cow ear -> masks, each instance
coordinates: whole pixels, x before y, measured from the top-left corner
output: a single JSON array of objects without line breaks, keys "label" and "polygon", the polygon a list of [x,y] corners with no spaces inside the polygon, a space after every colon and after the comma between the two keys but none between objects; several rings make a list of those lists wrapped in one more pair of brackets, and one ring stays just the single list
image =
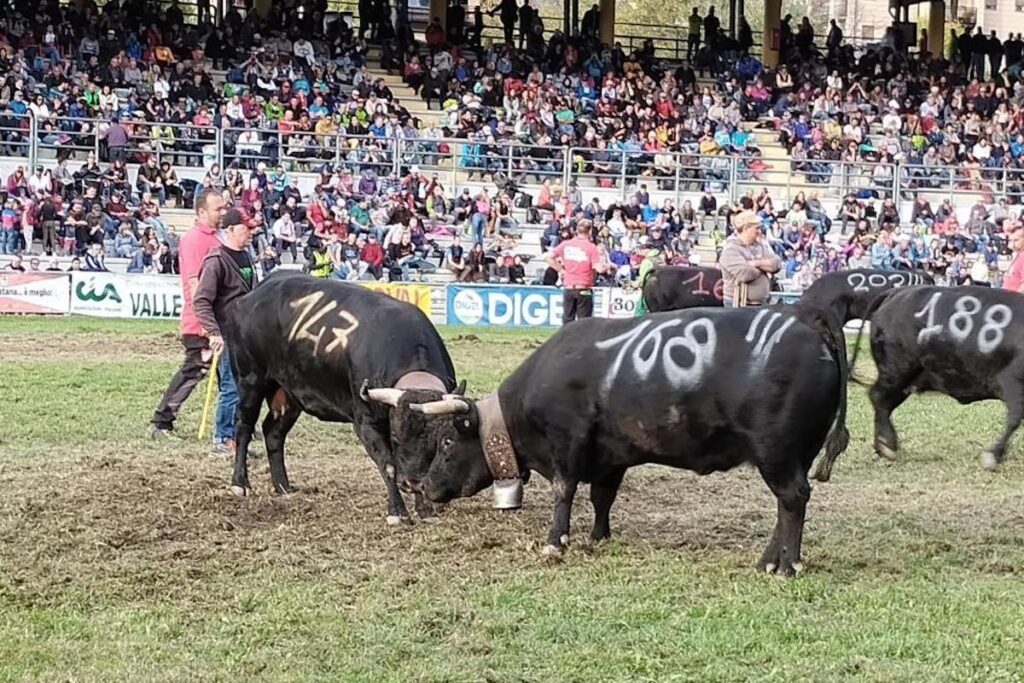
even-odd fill
[{"label": "cow ear", "polygon": [[454,391],[453,394],[461,396],[465,396],[466,386],[466,380],[462,380],[457,386]]},{"label": "cow ear", "polygon": [[453,425],[460,436],[469,437],[478,436],[479,418],[475,405],[471,405],[470,409],[467,413],[453,415]]}]

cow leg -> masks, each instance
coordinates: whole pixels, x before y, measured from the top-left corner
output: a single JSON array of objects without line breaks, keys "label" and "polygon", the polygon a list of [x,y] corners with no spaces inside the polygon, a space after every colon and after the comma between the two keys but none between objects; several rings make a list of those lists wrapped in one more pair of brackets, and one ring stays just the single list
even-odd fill
[{"label": "cow leg", "polygon": [[610,510],[616,498],[618,490],[625,474],[625,469],[619,469],[599,480],[592,481],[590,493],[595,515],[595,520],[591,535],[592,540],[597,542],[611,537],[610,522]]},{"label": "cow leg", "polygon": [[547,545],[544,550],[544,554],[553,557],[560,557],[563,551],[569,542],[571,510],[578,483],[577,479],[570,479],[555,473],[552,483],[554,498],[554,508],[553,521],[549,533]]},{"label": "cow leg", "polygon": [[887,459],[894,460],[899,447],[897,434],[891,420],[891,414],[897,408],[909,397],[905,383],[886,381],[881,377],[869,390],[869,397],[873,406],[875,415],[874,424],[875,429],[874,444],[874,449],[879,456]]},{"label": "cow leg", "polygon": [[284,461],[284,444],[286,436],[297,420],[301,413],[301,409],[293,404],[284,404],[282,412],[276,412],[273,408],[264,420],[262,426],[270,469],[273,489],[275,493],[289,494],[295,492],[289,482]]},{"label": "cow leg", "polygon": [[994,471],[1005,458],[1006,449],[1010,440],[1024,418],[1024,389],[1018,381],[1014,380],[1003,383],[1003,394],[1005,406],[1007,411],[1005,428],[998,440],[990,449],[982,453],[981,460],[982,465],[986,470]]},{"label": "cow leg", "polygon": [[387,488],[388,499],[387,524],[392,526],[411,522],[409,514],[404,501],[397,486],[396,472],[388,440],[381,431],[366,422],[357,419],[354,425],[356,433],[371,459],[377,466]]},{"label": "cow leg", "polygon": [[243,380],[238,385],[239,403],[236,412],[236,447],[231,489],[234,494],[243,497],[249,494],[251,488],[248,477],[248,450],[259,415],[261,403],[265,396],[265,392],[263,387],[248,383]]},{"label": "cow leg", "polygon": [[801,555],[802,537],[807,503],[810,496],[810,488],[804,466],[796,466],[788,471],[775,472],[766,468],[761,469],[762,476],[777,498],[777,520],[773,536],[757,566],[759,570],[786,576],[790,576],[802,570]]}]

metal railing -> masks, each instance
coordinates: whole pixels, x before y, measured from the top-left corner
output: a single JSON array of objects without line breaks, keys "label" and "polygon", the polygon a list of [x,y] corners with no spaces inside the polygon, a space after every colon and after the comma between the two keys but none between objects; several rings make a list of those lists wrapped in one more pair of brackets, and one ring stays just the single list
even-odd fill
[{"label": "metal railing", "polygon": [[672,151],[600,143],[597,147],[538,145],[519,140],[495,139],[478,133],[469,139],[413,137],[351,136],[342,130],[314,131],[235,128],[123,121],[129,141],[113,155],[107,140],[109,121],[61,117],[38,119],[29,115],[0,118],[0,155],[27,160],[29,166],[47,160],[110,162],[114,156],[130,164],[143,164],[149,159],[199,171],[215,164],[249,170],[261,162],[270,167],[284,166],[291,174],[317,174],[325,167],[345,167],[357,175],[369,171],[378,176],[402,175],[415,166],[454,191],[505,178],[527,187],[549,181],[565,188],[574,180],[582,191],[597,190],[624,199],[644,184],[652,194],[676,200],[707,190],[734,199],[766,189],[776,201],[791,201],[802,193],[837,201],[848,194],[906,201],[919,193],[942,199],[1007,197],[1014,203],[1024,200],[1024,170],[994,163],[938,165],[766,157],[753,144],[741,149],[725,148],[716,154],[700,154],[695,143]]}]

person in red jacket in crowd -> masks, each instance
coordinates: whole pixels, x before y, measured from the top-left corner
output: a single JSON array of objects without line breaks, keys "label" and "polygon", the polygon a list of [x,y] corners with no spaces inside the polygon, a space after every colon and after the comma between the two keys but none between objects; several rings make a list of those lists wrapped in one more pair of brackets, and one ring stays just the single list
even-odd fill
[{"label": "person in red jacket in crowd", "polygon": [[431,53],[436,52],[444,43],[446,39],[445,29],[441,26],[439,17],[435,17],[425,29],[425,41]]},{"label": "person in red jacket in crowd", "polygon": [[1010,246],[1014,254],[1012,261],[1003,279],[1003,288],[1017,292],[1024,293],[1024,224],[1017,222],[1006,229]]},{"label": "person in red jacket in crowd", "polygon": [[384,252],[376,235],[372,233],[370,233],[365,244],[360,252],[360,260],[367,264],[367,270],[372,273],[375,279],[381,279],[383,272]]}]

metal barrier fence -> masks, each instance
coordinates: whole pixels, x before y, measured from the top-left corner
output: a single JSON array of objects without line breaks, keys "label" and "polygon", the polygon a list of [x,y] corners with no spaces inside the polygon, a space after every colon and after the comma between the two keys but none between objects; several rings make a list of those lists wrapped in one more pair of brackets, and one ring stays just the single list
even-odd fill
[{"label": "metal barrier fence", "polygon": [[108,120],[63,117],[36,118],[7,116],[0,127],[0,155],[28,160],[29,165],[62,158],[105,163],[118,159],[138,165],[150,158],[200,172],[216,163],[250,169],[262,162],[271,167],[282,165],[295,174],[314,174],[324,167],[345,167],[357,174],[370,171],[377,175],[403,174],[416,165],[425,175],[433,175],[454,192],[505,177],[527,187],[549,181],[567,188],[572,180],[584,191],[593,189],[625,199],[641,185],[660,197],[676,199],[706,190],[735,199],[766,188],[775,201],[790,201],[802,193],[836,201],[851,193],[864,197],[912,199],[916,192],[949,199],[1005,196],[1015,203],[1024,200],[1024,170],[993,163],[948,166],[860,161],[856,162],[765,156],[752,140],[735,148],[725,144],[716,154],[701,154],[695,143],[675,152],[599,141],[596,147],[538,145],[515,139],[496,139],[479,134],[471,138],[352,136],[339,129],[322,132],[282,129],[230,128],[124,120],[127,144],[111,147]]}]

